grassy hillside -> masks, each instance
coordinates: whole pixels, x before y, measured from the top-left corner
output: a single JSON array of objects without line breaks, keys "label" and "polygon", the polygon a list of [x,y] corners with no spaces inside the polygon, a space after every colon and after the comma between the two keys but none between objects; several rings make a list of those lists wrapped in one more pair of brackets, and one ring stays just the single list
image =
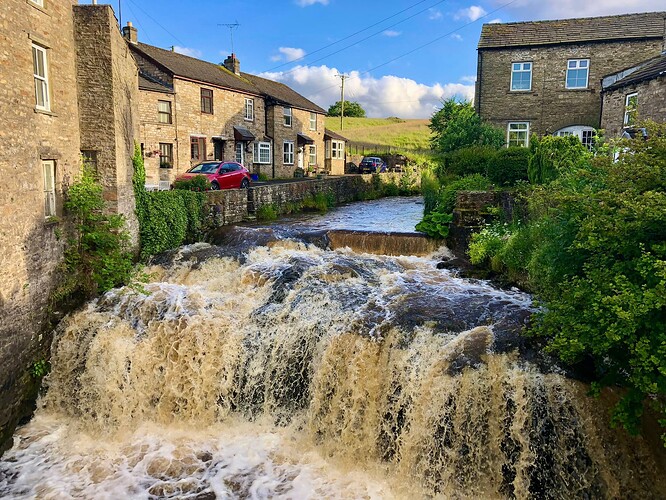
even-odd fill
[{"label": "grassy hillside", "polygon": [[429,144],[430,132],[428,119],[406,120],[395,118],[378,119],[374,118],[345,118],[344,132],[340,130],[340,117],[326,117],[326,127],[343,135],[351,141],[395,147],[400,150],[409,151],[430,149]]}]

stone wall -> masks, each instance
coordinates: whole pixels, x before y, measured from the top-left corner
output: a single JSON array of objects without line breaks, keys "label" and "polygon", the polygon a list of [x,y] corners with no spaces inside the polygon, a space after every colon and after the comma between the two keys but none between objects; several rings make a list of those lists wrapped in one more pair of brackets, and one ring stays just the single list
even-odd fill
[{"label": "stone wall", "polygon": [[[53,160],[55,164],[56,212],[62,216],[62,192],[79,170],[80,135],[72,7],[76,2],[72,0],[55,0],[44,2],[44,9],[27,0],[3,0],[0,15],[0,133],[0,266],[0,400],[0,452],[6,446],[16,424],[30,409],[30,390],[35,387],[28,370],[35,360],[44,358],[51,340],[42,334],[48,317],[47,310],[49,296],[58,280],[56,268],[62,258],[63,242],[58,236],[62,224],[45,218],[45,199],[42,160]],[[32,49],[33,42],[46,49],[50,104],[50,111],[36,110]]]},{"label": "stone wall", "polygon": [[603,93],[603,106],[601,122],[601,127],[605,130],[606,136],[611,138],[621,136],[623,130],[626,98],[627,94],[637,93],[638,120],[651,120],[662,123],[666,122],[666,76],[662,76],[652,80],[629,86],[609,92]]},{"label": "stone wall", "polygon": [[241,189],[232,190],[210,191],[206,193],[206,213],[209,220],[209,226],[216,227],[235,224],[248,219],[248,200],[253,190]]},{"label": "stone wall", "polygon": [[79,109],[82,150],[95,151],[97,159],[97,171],[104,190],[104,196],[110,211],[124,215],[134,243],[138,244],[138,223],[135,213],[135,204],[132,182],[134,141],[138,134],[139,123],[134,104],[139,101],[138,80],[138,67],[124,40],[117,29],[117,22],[110,6],[106,5],[74,6],[74,17],[79,95]]},{"label": "stone wall", "polygon": [[[488,49],[479,51],[476,107],[482,119],[506,130],[509,122],[530,122],[530,132],[541,135],[551,133],[568,126],[581,125],[599,128],[601,112],[601,77],[634,65],[638,62],[657,56],[662,52],[663,41],[659,39],[647,40],[563,45],[520,48]],[[565,89],[567,59],[590,59],[588,88],[581,90]],[[512,62],[523,62],[532,61],[532,91],[510,92]]]},{"label": "stone wall", "polygon": [[[172,174],[178,155],[179,144],[177,139],[175,106],[176,96],[172,93],[140,90],[138,104],[140,126],[139,141],[143,147],[146,176],[146,185],[159,187],[160,180],[172,184]],[[160,143],[171,144],[173,153],[172,168],[160,168]],[[158,101],[166,101],[171,103],[172,115],[172,124],[167,124],[159,122],[158,109]]]}]

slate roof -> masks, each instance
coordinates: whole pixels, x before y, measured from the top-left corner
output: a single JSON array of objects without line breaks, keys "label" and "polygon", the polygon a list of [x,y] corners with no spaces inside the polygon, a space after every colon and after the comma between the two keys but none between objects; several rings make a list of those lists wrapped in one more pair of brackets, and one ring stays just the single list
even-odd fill
[{"label": "slate roof", "polygon": [[[241,92],[273,98],[278,104],[286,104],[293,107],[325,114],[324,110],[289,87],[281,83],[245,73],[238,76],[220,65],[208,62],[181,54],[142,43],[135,44],[129,43],[130,48],[149,58],[176,76]],[[155,86],[160,84],[156,81],[150,81],[150,76],[143,74],[143,80],[139,83],[150,86],[149,90],[166,91]]]},{"label": "slate roof", "polygon": [[325,131],[324,136],[335,140],[345,141],[349,140],[345,137],[335,132],[330,129],[326,128]]},{"label": "slate roof", "polygon": [[147,90],[160,92],[167,93],[174,93],[173,88],[158,81],[152,78],[148,75],[141,73],[139,75],[139,88],[143,90]]},{"label": "slate roof", "polygon": [[566,44],[572,43],[651,38],[660,38],[664,37],[666,12],[646,13],[547,21],[483,24],[478,49]]},{"label": "slate roof", "polygon": [[603,90],[605,91],[609,91],[661,77],[666,75],[666,53],[662,53],[660,56],[649,62],[643,65],[637,71],[633,72],[624,78],[617,81]]}]

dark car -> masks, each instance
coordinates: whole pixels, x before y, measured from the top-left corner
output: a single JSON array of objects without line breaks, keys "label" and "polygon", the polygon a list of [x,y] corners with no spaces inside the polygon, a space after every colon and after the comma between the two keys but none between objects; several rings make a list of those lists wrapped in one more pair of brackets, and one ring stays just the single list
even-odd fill
[{"label": "dark car", "polygon": [[251,181],[251,177],[247,169],[238,163],[232,162],[209,161],[198,164],[191,168],[184,174],[178,176],[177,180],[187,180],[197,175],[205,175],[211,183],[210,190],[228,189],[249,188]]},{"label": "dark car", "polygon": [[360,174],[369,173],[373,173],[386,172],[386,164],[381,158],[377,157],[364,157],[360,163],[358,169]]}]

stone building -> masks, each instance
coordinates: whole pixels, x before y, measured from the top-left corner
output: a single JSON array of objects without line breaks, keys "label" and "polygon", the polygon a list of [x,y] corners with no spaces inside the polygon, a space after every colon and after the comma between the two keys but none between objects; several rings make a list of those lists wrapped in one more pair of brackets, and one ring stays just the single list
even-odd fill
[{"label": "stone building", "polygon": [[322,168],[324,164],[324,147],[323,136],[325,111],[285,85],[239,71],[241,62],[232,54],[220,65],[215,64],[138,42],[137,29],[128,24],[122,31],[140,67],[139,93],[140,139],[144,153],[148,184],[161,189],[167,189],[176,176],[195,164],[205,160],[220,160],[237,161],[254,173],[275,177],[293,176],[295,168],[300,166],[307,170],[308,166]]},{"label": "stone building", "polygon": [[605,130],[608,137],[617,137],[627,133],[632,135],[635,127],[640,120],[651,120],[662,123],[666,122],[666,51],[659,56],[612,75],[607,76],[602,83],[602,94],[603,102],[601,122],[601,128]]},{"label": "stone building", "polygon": [[[138,69],[126,50],[111,8],[107,6],[76,6],[76,0],[3,0],[0,15],[0,209],[0,347],[0,451],[6,446],[16,424],[29,410],[31,379],[29,368],[37,359],[44,358],[50,342],[47,328],[49,299],[58,282],[58,267],[63,257],[63,193],[80,171],[82,152],[92,157],[96,152],[97,170],[105,184],[109,208],[133,219],[133,198],[125,188],[131,173],[122,157],[133,140],[133,120],[129,105],[133,93],[126,87],[136,81]],[[106,127],[100,133],[94,129],[100,126]],[[95,142],[103,136],[107,142]]]},{"label": "stone building", "polygon": [[476,109],[482,119],[506,130],[508,144],[526,146],[532,133],[540,134],[578,135],[585,144],[590,144],[596,129],[600,127],[602,77],[627,68],[639,61],[658,56],[664,48],[666,12],[588,18],[484,25],[478,46],[477,79],[475,99]]},{"label": "stone building", "polygon": [[324,139],[325,141],[325,165],[326,171],[333,175],[341,175],[345,174],[346,156],[346,143],[347,139],[341,135],[329,129],[325,129]]}]

